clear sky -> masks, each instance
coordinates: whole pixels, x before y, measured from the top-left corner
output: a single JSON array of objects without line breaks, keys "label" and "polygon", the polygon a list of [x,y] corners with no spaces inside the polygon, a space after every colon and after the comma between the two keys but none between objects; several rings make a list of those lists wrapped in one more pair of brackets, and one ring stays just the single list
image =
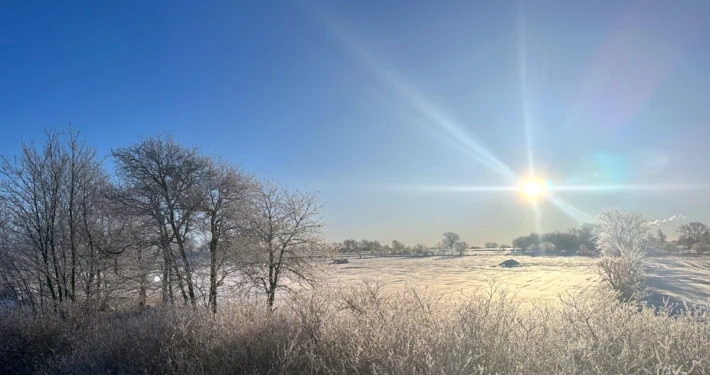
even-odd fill
[{"label": "clear sky", "polygon": [[[493,241],[509,243],[513,236],[570,227],[608,207],[637,211],[654,220],[685,216],[658,226],[671,234],[679,224],[693,220],[710,222],[710,190],[698,186],[710,182],[710,1],[358,1],[233,1],[215,2],[175,1],[7,1],[0,2],[0,154],[16,154],[20,140],[41,140],[43,129],[74,124],[101,153],[158,132],[172,133],[179,141],[239,162],[261,176],[276,178],[288,185],[320,191],[331,240],[351,238],[434,244],[444,231],[455,231],[471,244]],[[558,191],[537,202],[539,215],[518,191],[470,191],[471,186],[516,186],[530,174],[530,163],[537,178],[548,180],[551,186],[605,186],[594,191]],[[629,190],[609,189],[610,185],[644,187]]]}]

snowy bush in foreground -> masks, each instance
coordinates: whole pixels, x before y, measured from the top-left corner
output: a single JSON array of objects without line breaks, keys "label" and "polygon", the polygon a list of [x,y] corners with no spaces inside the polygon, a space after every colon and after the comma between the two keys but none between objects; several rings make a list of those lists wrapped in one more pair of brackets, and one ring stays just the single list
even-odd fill
[{"label": "snowy bush in foreground", "polygon": [[647,252],[649,223],[642,215],[614,210],[605,210],[599,216],[595,231],[597,247],[601,249],[603,257],[597,264],[597,269],[603,281],[615,292],[622,301],[639,300],[643,298],[646,293],[643,257]]},{"label": "snowy bush in foreground", "polygon": [[704,309],[672,316],[667,308],[660,310],[619,302],[611,294],[603,292],[562,296],[559,304],[533,306],[521,305],[515,297],[496,287],[470,295],[457,305],[442,303],[440,295],[412,289],[390,290],[378,283],[365,283],[352,289],[325,288],[298,296],[271,313],[264,305],[245,303],[226,305],[216,313],[188,308],[168,308],[135,313],[83,314],[78,311],[65,311],[62,316],[7,313],[0,322],[0,373],[81,374],[107,373],[189,374],[567,374],[706,374],[710,365],[710,323]]}]

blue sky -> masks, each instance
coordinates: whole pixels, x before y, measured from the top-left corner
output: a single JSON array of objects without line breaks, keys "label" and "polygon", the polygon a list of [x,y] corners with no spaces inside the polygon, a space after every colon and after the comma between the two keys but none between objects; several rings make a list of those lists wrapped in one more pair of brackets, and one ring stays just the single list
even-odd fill
[{"label": "blue sky", "polygon": [[528,201],[515,192],[461,192],[445,187],[518,185],[500,171],[505,167],[520,177],[528,174],[527,122],[535,175],[557,185],[685,185],[709,183],[710,81],[710,2],[622,1],[349,2],[345,1],[221,2],[71,2],[9,1],[0,6],[0,154],[16,154],[20,140],[41,140],[43,129],[64,126],[71,121],[101,153],[158,132],[170,133],[184,143],[238,162],[257,174],[320,193],[331,240],[351,238],[434,244],[444,231],[456,231],[472,245],[488,241],[509,242],[512,237],[540,229],[544,231],[573,227],[584,214],[594,215],[607,206],[636,211],[653,220],[687,215],[659,226],[670,233],[684,221],[710,221],[708,189],[575,192],[554,193],[568,211],[545,200],[539,201],[539,219]]}]

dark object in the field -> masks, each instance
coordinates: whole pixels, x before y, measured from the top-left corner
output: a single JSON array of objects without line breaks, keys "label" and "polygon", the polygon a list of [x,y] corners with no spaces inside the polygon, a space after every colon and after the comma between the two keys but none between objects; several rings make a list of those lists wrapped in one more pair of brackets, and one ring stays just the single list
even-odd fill
[{"label": "dark object in the field", "polygon": [[513,259],[510,259],[500,263],[501,268],[502,267],[510,268],[514,267],[518,267],[522,265],[521,264]]},{"label": "dark object in the field", "polygon": [[345,264],[349,263],[348,259],[337,259],[333,261],[333,264]]}]

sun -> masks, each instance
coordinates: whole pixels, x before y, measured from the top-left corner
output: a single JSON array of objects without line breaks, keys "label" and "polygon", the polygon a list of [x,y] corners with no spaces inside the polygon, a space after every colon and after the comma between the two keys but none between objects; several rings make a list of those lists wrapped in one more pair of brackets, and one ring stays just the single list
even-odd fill
[{"label": "sun", "polygon": [[522,190],[525,195],[531,198],[535,198],[544,193],[544,186],[539,182],[535,180],[530,180],[524,182],[522,186]]}]

